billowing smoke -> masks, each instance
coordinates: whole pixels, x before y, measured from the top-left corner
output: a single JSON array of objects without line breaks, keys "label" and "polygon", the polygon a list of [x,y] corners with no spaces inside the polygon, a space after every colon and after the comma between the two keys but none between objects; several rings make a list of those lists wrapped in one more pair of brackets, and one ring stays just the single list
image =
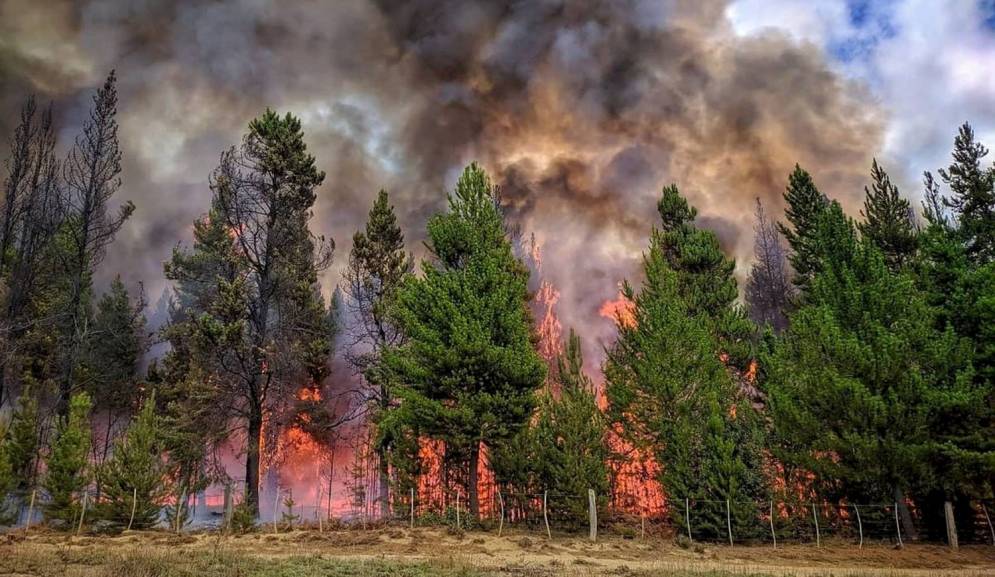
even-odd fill
[{"label": "billowing smoke", "polygon": [[[89,92],[112,67],[118,70],[126,168],[122,195],[139,207],[107,257],[103,272],[145,281],[152,303],[164,285],[160,265],[177,242],[190,240],[190,222],[208,207],[207,177],[223,148],[237,142],[248,121],[268,106],[302,116],[309,142],[327,176],[316,210],[314,231],[337,240],[341,268],[352,232],[361,225],[378,188],[388,188],[416,253],[427,216],[445,206],[445,194],[465,162],[478,159],[492,172],[516,225],[536,235],[544,250],[544,273],[562,293],[558,308],[564,327],[576,327],[585,338],[593,364],[613,327],[597,313],[602,302],[617,296],[617,282],[626,277],[637,280],[639,259],[656,216],[655,203],[662,186],[675,181],[701,211],[701,223],[716,231],[743,271],[751,249],[752,199],[759,196],[776,212],[786,176],[796,161],[811,170],[824,190],[853,209],[881,135],[879,112],[865,91],[835,75],[817,48],[774,35],[737,38],[728,25],[722,0],[440,0],[234,1],[9,0],[0,5],[1,128],[8,132],[20,98],[32,91],[57,100],[66,143],[86,109]],[[326,290],[339,280],[340,268],[328,272]]]}]

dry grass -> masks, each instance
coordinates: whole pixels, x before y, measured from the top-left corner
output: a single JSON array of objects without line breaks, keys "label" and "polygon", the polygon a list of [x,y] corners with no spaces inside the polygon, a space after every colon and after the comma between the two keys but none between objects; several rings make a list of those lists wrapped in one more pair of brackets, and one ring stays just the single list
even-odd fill
[{"label": "dry grass", "polygon": [[26,537],[9,533],[0,543],[0,575],[53,577],[189,577],[205,575],[224,577],[307,577],[325,575],[352,577],[567,577],[578,576],[633,577],[726,577],[731,575],[893,577],[946,576],[969,577],[995,574],[995,547],[966,547],[955,553],[941,546],[913,545],[899,551],[883,545],[858,548],[846,543],[829,543],[820,548],[809,545],[790,545],[778,548],[709,546],[681,549],[667,540],[634,540],[607,538],[593,544],[582,538],[511,534],[499,538],[486,532],[453,537],[440,530],[383,528],[369,531],[341,530],[331,532],[299,531],[277,534],[263,532],[235,537],[204,533],[179,536],[163,532],[134,532],[115,537],[70,537],[55,533],[35,532]]}]

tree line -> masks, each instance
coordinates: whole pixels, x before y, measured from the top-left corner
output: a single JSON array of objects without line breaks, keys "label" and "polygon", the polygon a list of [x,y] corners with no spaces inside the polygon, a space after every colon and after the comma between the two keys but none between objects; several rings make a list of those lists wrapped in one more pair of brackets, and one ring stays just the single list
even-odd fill
[{"label": "tree line", "polygon": [[[439,442],[445,486],[460,487],[476,517],[482,470],[507,494],[546,492],[569,496],[555,513],[584,518],[588,488],[604,495],[615,491],[623,444],[660,464],[657,481],[669,499],[731,502],[733,509],[696,522],[696,530],[722,534],[728,522],[748,528],[757,513],[748,504],[777,496],[781,502],[898,503],[908,534],[918,513],[931,538],[943,533],[942,505],[949,502],[965,528],[973,499],[991,498],[995,466],[995,170],[967,123],[959,129],[950,166],[924,176],[924,201],[917,211],[875,160],[859,219],[850,218],[799,166],[788,177],[783,221],[756,202],[755,257],[742,291],[715,234],[698,226],[697,212],[674,184],[663,189],[642,266],[642,283],[622,286],[628,308],[617,319],[618,338],[605,351],[602,388],[585,372],[580,336],[571,331],[559,357],[548,362],[540,356],[522,247],[487,173],[476,163],[466,167],[449,196],[447,208],[427,221],[426,258],[414,263],[386,191],[379,192],[364,228],[355,234],[340,288],[326,299],[317,280],[332,260],[334,243],[310,231],[312,208],[325,175],[308,149],[299,119],[268,110],[250,123],[241,142],[224,151],[208,180],[212,196],[188,246],[177,245],[163,270],[173,289],[167,325],[152,335],[145,328],[143,295],[131,295],[118,279],[98,299],[91,282],[107,248],[135,208],[127,202],[113,212],[109,203],[121,186],[114,73],[94,95],[91,114],[64,159],[57,156],[51,109],[27,100],[11,140],[0,220],[0,403],[8,407],[0,448],[0,485],[8,518],[31,490],[43,489],[45,515],[55,522],[75,519],[85,491],[94,492],[95,514],[113,521],[154,525],[167,503],[178,503],[167,514],[182,517],[185,497],[227,477],[218,452],[234,444],[245,461],[243,511],[258,514],[261,460],[279,430],[295,426],[329,449],[355,412],[330,401],[331,359],[340,350],[361,381],[358,395],[377,469],[381,514],[404,506],[426,470],[423,445]],[[168,342],[168,352],[141,369],[150,342]],[[680,508],[670,507],[674,524],[684,526]]]}]

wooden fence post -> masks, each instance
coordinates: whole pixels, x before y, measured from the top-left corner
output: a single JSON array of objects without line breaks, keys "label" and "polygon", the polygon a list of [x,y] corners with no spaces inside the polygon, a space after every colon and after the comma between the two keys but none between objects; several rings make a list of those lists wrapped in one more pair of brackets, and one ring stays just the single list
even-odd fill
[{"label": "wooden fence post", "polygon": [[894,504],[894,508],[896,529],[896,533],[899,547],[903,547],[903,543],[902,541],[900,524],[899,519],[898,503],[897,500]]},{"label": "wooden fence post", "polygon": [[944,501],[944,507],[948,544],[952,549],[958,549],[959,545],[952,503],[949,501]]},{"label": "wooden fence post", "polygon": [[83,524],[88,501],[88,491],[84,490],[82,505],[79,521],[76,533],[77,537],[80,534]]},{"label": "wooden fence post", "polygon": [[733,537],[731,527],[731,513],[730,500],[728,499],[726,500],[727,520],[727,527],[730,547],[734,544],[733,541]]},{"label": "wooden fence post", "polygon": [[280,490],[278,487],[275,492],[275,497],[274,508],[272,518],[274,533],[278,533],[277,515],[279,511],[279,504]]},{"label": "wooden fence post", "polygon": [[773,548],[776,549],[777,545],[776,538],[776,534],[774,526],[774,504],[772,500],[770,502],[770,526],[772,535],[773,543]]},{"label": "wooden fence post", "polygon": [[[223,518],[226,531],[230,531],[232,516],[233,516],[232,497],[231,484],[227,481],[224,486],[224,514]],[[320,494],[319,499],[320,501]]]},{"label": "wooden fence post", "polygon": [[862,522],[859,511],[859,505],[853,504],[854,508],[858,525],[859,537],[859,548],[862,548],[863,542]]},{"label": "wooden fence post", "polygon": [[592,542],[597,541],[597,509],[595,493],[593,489],[588,489],[589,507],[589,537]]},{"label": "wooden fence post", "polygon": [[821,539],[818,520],[818,516],[816,506],[816,505],[813,501],[812,506],[813,517],[815,524],[815,530],[817,543],[817,547],[821,547]]},{"label": "wooden fence post", "polygon": [[414,489],[412,486],[410,489],[410,528],[413,529],[415,521],[415,494]]},{"label": "wooden fence post", "polygon": [[690,519],[690,514],[689,499],[687,498],[685,499],[686,511],[686,523],[689,541],[693,543]]},{"label": "wooden fence post", "polygon": [[990,530],[992,538],[992,544],[995,545],[995,529],[990,518],[985,504],[982,501],[982,507],[985,518]]},{"label": "wooden fence post", "polygon": [[33,510],[35,501],[36,491],[37,490],[33,489],[31,495],[29,504],[28,513],[25,524],[25,533],[26,535],[30,527],[33,515]]},{"label": "wooden fence post", "polygon": [[544,491],[543,498],[543,512],[544,522],[547,534],[547,538],[551,540],[551,533],[549,524],[548,517],[547,501],[548,491]]},{"label": "wooden fence post", "polygon": [[137,505],[137,487],[133,487],[133,503],[130,516],[128,525],[126,530],[130,531],[132,527]]},{"label": "wooden fence post", "polygon": [[502,493],[498,492],[499,503],[500,507],[500,514],[499,525],[498,538],[502,535],[505,510],[504,512],[505,507]]},{"label": "wooden fence post", "polygon": [[460,506],[461,491],[457,488],[456,503],[456,527],[458,531],[461,527]]}]

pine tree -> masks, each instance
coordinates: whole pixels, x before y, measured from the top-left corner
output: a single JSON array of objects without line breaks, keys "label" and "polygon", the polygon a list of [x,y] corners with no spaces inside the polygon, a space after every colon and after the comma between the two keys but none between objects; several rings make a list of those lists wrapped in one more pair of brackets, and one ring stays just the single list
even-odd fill
[{"label": "pine tree", "polygon": [[597,494],[607,494],[609,482],[608,469],[609,452],[607,442],[608,425],[607,420],[597,404],[593,382],[584,372],[580,338],[571,329],[565,350],[557,359],[556,381],[559,393],[558,398],[549,388],[540,396],[537,421],[534,430],[536,452],[534,456],[538,470],[537,481],[539,488],[557,496],[550,508],[575,523],[582,523],[587,515],[587,490],[594,489]]},{"label": "pine tree", "polygon": [[[947,483],[965,463],[981,463],[991,457],[965,441],[962,433],[975,427],[984,404],[984,391],[972,383],[969,345],[951,330],[937,329],[934,312],[907,272],[890,270],[881,251],[868,237],[858,243],[838,242],[826,254],[814,279],[805,305],[792,315],[790,328],[765,365],[769,413],[774,422],[774,454],[789,468],[799,468],[813,473],[821,497],[852,502],[904,501],[904,495],[921,495],[930,490],[932,483]],[[835,207],[821,221],[817,236],[822,244],[845,237],[849,225],[841,210]],[[935,466],[948,451],[964,459],[957,465]]]},{"label": "pine tree", "polygon": [[317,274],[330,264],[333,244],[310,233],[308,223],[318,187],[325,179],[305,145],[300,121],[289,114],[282,117],[269,110],[251,123],[241,146],[225,152],[211,179],[213,197],[208,222],[201,225],[193,253],[177,251],[165,271],[178,281],[182,306],[190,305],[174,335],[180,345],[186,348],[217,391],[216,397],[229,418],[241,422],[246,430],[246,503],[258,511],[260,449],[263,419],[288,405],[300,386],[320,387],[326,373],[330,346],[326,311],[318,289]]},{"label": "pine tree", "polygon": [[793,251],[789,258],[795,273],[795,284],[800,288],[805,288],[818,268],[818,258],[815,253],[814,236],[819,215],[829,206],[829,199],[817,189],[809,173],[796,164],[794,171],[789,176],[789,182],[783,197],[787,205],[785,212],[789,225],[778,223],[779,229]]},{"label": "pine tree", "polygon": [[955,141],[953,154],[954,162],[947,169],[938,171],[945,184],[950,188],[951,196],[943,199],[944,205],[952,210],[958,221],[958,230],[966,245],[968,254],[975,263],[987,263],[995,260],[995,165],[986,167],[982,164],[989,150],[979,142],[975,141],[974,132],[969,123],[961,126]]},{"label": "pine tree", "polygon": [[128,525],[134,511],[133,528],[148,528],[157,524],[164,501],[169,492],[168,465],[165,456],[166,446],[161,428],[162,424],[157,416],[154,397],[146,401],[125,433],[115,441],[111,456],[97,471],[103,490],[103,499],[99,507],[99,513],[102,518]]},{"label": "pine tree", "polygon": [[[674,499],[747,503],[760,495],[764,487],[760,470],[759,433],[752,407],[739,392],[731,370],[723,362],[727,345],[739,347],[728,327],[738,327],[741,315],[734,305],[735,289],[731,261],[722,256],[715,234],[693,227],[695,212],[673,187],[666,188],[659,207],[664,226],[652,233],[650,247],[643,260],[645,280],[638,294],[626,282],[623,292],[633,303],[633,322],[618,322],[619,337],[608,356],[605,368],[609,413],[633,446],[650,450],[658,463],[664,463],[660,480],[666,493]],[[725,520],[725,511],[707,509],[694,525],[707,536],[715,536]],[[736,523],[752,524],[749,511],[736,511]],[[683,512],[673,508],[674,521],[684,527]]]},{"label": "pine tree", "polygon": [[767,217],[759,198],[756,201],[756,217],[754,247],[754,260],[747,278],[745,289],[745,298],[751,319],[759,325],[768,325],[778,334],[787,327],[787,316],[795,296],[795,289],[791,282],[786,253],[776,223]]},{"label": "pine tree", "polygon": [[65,414],[68,398],[75,385],[74,381],[83,346],[86,341],[90,312],[89,295],[94,271],[104,257],[107,247],[134,210],[134,205],[129,201],[123,204],[116,215],[108,214],[108,203],[120,187],[121,153],[118,140],[116,76],[113,70],[93,98],[93,108],[64,165],[64,179],[67,192],[67,221],[63,228],[67,249],[63,263],[64,274],[69,286],[66,307],[61,329],[62,345],[62,373],[60,381],[60,413]]},{"label": "pine tree", "polygon": [[[397,289],[412,272],[413,260],[404,248],[404,238],[386,192],[381,190],[371,210],[364,231],[355,233],[348,267],[344,274],[347,306],[355,320],[350,331],[351,342],[348,358],[353,367],[362,374],[368,388],[365,393],[370,412],[369,417],[373,423],[379,422],[390,407],[392,399],[386,372],[381,362],[384,349],[401,345],[405,337],[390,321],[388,314],[389,305]],[[386,431],[380,431],[375,442],[375,450],[379,466],[379,497],[382,517],[387,517],[389,502],[389,452],[391,441]]]},{"label": "pine tree", "polygon": [[872,242],[881,250],[889,267],[895,271],[909,264],[916,250],[918,233],[910,203],[907,199],[901,197],[897,188],[875,159],[872,163],[872,183],[870,188],[865,187],[865,199],[862,214],[865,220],[857,225],[863,236]]},{"label": "pine tree", "polygon": [[[93,400],[95,415],[101,415],[103,422],[103,439],[94,449],[95,457],[98,464],[106,459],[119,422],[126,422],[137,408],[138,398],[141,391],[139,384],[139,365],[146,350],[145,319],[143,312],[145,305],[143,294],[133,303],[127,290],[118,275],[98,302],[91,329],[88,333],[84,356],[78,373],[85,376],[85,388]],[[97,492],[99,497],[102,483],[98,477]]]},{"label": "pine tree", "polygon": [[26,387],[21,393],[17,408],[14,412],[7,430],[7,454],[16,483],[15,489],[22,491],[28,491],[34,488],[40,447],[40,427],[37,398],[33,390]]},{"label": "pine tree", "polygon": [[433,216],[428,223],[428,247],[433,258],[422,263],[424,277],[407,279],[398,290],[391,309],[393,323],[410,339],[399,347],[387,351],[383,361],[402,386],[395,388],[402,407],[389,415],[385,426],[394,431],[411,425],[421,433],[445,441],[447,455],[465,455],[470,513],[478,514],[477,476],[481,445],[494,449],[509,441],[526,424],[535,405],[535,391],[545,379],[545,367],[533,344],[527,291],[528,271],[515,257],[489,178],[476,164],[471,164],[463,173],[449,199],[449,212]]},{"label": "pine tree", "polygon": [[87,488],[90,478],[87,456],[90,450],[90,425],[89,418],[91,402],[85,391],[74,395],[70,398],[68,416],[60,419],[47,463],[47,468],[43,486],[49,496],[49,500],[45,507],[45,516],[49,519],[57,519],[70,522],[79,515],[81,510],[80,493]]}]

